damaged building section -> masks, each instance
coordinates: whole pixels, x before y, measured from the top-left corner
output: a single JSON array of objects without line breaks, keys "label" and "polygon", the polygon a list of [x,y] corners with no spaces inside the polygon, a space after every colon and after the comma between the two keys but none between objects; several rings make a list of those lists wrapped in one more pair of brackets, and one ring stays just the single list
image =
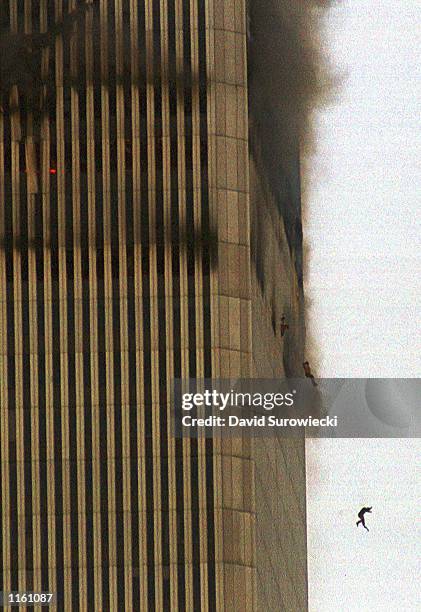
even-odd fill
[{"label": "damaged building section", "polygon": [[302,219],[300,177],[303,165],[313,151],[315,137],[313,120],[315,111],[325,102],[329,91],[330,69],[323,48],[323,20],[332,0],[270,0],[263,2],[248,0],[248,64],[250,145],[254,160],[267,183],[284,221],[289,245],[294,257],[299,278],[302,284],[303,256]]}]

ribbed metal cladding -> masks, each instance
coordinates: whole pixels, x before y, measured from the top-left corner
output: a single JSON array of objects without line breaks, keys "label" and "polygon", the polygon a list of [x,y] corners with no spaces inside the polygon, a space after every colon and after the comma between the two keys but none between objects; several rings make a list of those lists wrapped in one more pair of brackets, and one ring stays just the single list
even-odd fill
[{"label": "ribbed metal cladding", "polygon": [[14,32],[47,32],[71,12],[79,15],[41,51],[42,78],[50,77],[41,109],[24,101],[18,87],[11,93],[19,102],[0,114],[0,402],[1,418],[0,591],[56,591],[58,610],[216,610],[212,443],[203,441],[175,440],[170,434],[169,384],[173,377],[211,376],[210,257],[196,237],[209,234],[206,4],[200,0],[85,0],[40,0],[1,1],[9,29]]}]

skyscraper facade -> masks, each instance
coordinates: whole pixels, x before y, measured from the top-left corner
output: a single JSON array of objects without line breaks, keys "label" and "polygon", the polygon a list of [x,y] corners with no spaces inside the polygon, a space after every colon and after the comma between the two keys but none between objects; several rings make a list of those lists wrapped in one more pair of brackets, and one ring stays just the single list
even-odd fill
[{"label": "skyscraper facade", "polygon": [[[298,163],[282,173],[282,189],[273,189],[249,111],[248,64],[249,23],[246,0],[25,0],[1,4],[0,241],[0,591],[54,591],[57,610],[201,610],[306,610],[306,556],[304,444],[303,440],[176,439],[170,431],[172,379],[297,376],[304,347],[301,223]],[[279,321],[284,313],[290,327],[282,338]]]}]

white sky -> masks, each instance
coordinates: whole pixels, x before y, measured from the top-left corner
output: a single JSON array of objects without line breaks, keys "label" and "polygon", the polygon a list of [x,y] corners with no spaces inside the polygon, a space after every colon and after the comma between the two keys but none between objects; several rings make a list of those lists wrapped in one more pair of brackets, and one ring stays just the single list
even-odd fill
[{"label": "white sky", "polygon": [[[327,43],[331,56],[343,75],[343,84],[335,105],[321,113],[319,121],[319,147],[310,196],[310,218],[306,231],[312,250],[307,288],[312,302],[309,324],[317,343],[320,359],[316,370],[325,377],[419,377],[421,373],[421,220],[420,208],[421,96],[421,0],[341,0],[332,11],[327,26]],[[419,590],[421,548],[419,501],[421,497],[420,472],[415,473],[421,450],[420,440],[327,440],[308,443],[308,521],[310,612],[410,612],[421,609]],[[356,513],[363,506],[374,506],[367,520],[370,532],[356,527]]]}]

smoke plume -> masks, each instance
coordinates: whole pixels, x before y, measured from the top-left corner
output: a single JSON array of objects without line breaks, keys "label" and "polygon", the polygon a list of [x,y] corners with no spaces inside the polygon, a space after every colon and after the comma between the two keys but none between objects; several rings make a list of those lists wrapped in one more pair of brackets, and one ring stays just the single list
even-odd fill
[{"label": "smoke plume", "polygon": [[252,135],[257,135],[266,168],[274,174],[280,166],[287,172],[299,153],[300,157],[306,156],[312,151],[314,139],[312,120],[314,112],[326,99],[329,90],[330,70],[323,48],[322,36],[323,32],[322,21],[327,9],[331,6],[333,0],[250,0],[249,78],[250,94],[250,111],[253,130]]},{"label": "smoke plume", "polygon": [[[334,83],[331,67],[324,50],[323,37],[324,27],[323,20],[335,0],[249,0],[249,76],[250,142],[257,163],[260,164],[282,212],[290,247],[294,254],[299,279],[308,264],[309,246],[303,242],[301,226],[306,213],[302,189],[307,183],[306,166],[315,150],[316,139],[314,117],[317,110],[330,100]],[[307,350],[311,357],[313,369],[317,369],[317,360],[314,345],[307,332]]]}]

